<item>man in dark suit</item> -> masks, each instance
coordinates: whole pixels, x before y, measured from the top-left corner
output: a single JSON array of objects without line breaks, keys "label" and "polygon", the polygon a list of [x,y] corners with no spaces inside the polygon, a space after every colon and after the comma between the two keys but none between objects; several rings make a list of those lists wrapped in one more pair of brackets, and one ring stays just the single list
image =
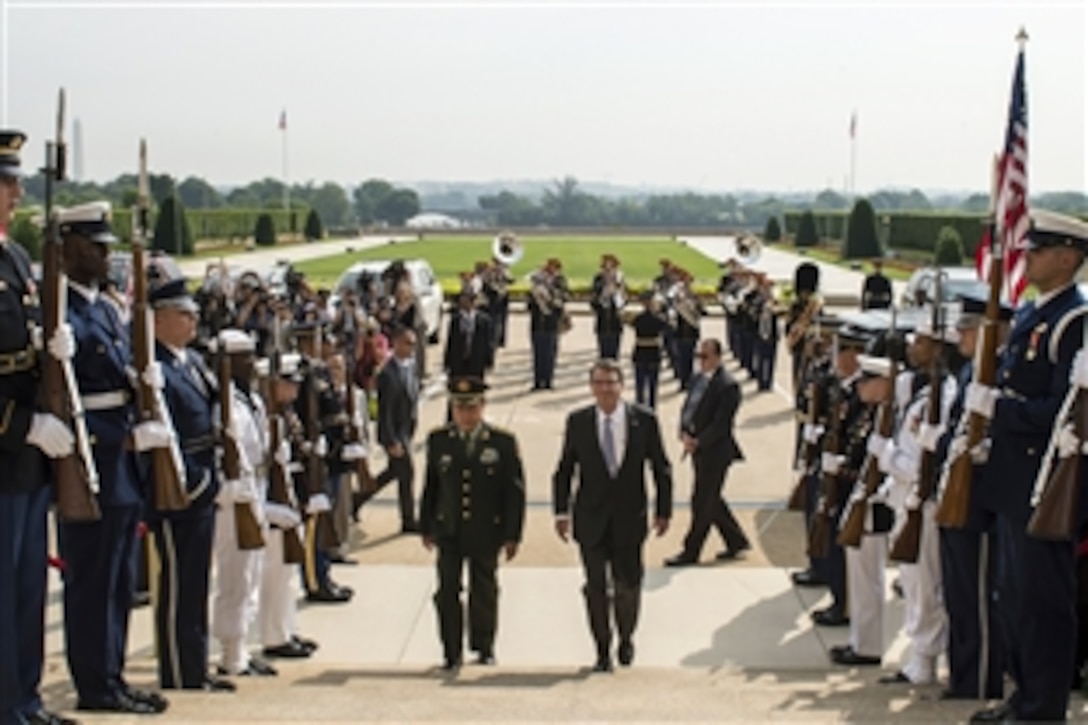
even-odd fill
[{"label": "man in dark suit", "polygon": [[444,366],[449,380],[464,377],[472,377],[484,379],[485,373],[491,369],[494,363],[494,334],[492,330],[492,321],[489,315],[476,309],[472,292],[462,292],[459,297],[459,308],[457,314],[451,315],[447,333]]},{"label": "man in dark suit", "polygon": [[421,501],[420,526],[426,548],[438,547],[438,590],[434,596],[444,653],[444,670],[453,672],[461,665],[464,611],[460,596],[462,573],[466,559],[469,566],[469,645],[478,654],[477,664],[494,664],[493,644],[497,625],[498,588],[495,576],[501,549],[509,562],[515,555],[521,538],[525,505],[524,475],[517,442],[513,434],[495,427],[483,421],[485,383],[480,377],[451,379],[449,389],[454,423],[434,429],[428,438],[426,478]]},{"label": "man in dark suit", "polygon": [[681,553],[665,561],[666,566],[683,566],[697,563],[703,544],[712,525],[716,527],[724,540],[726,549],[717,555],[718,560],[732,560],[751,545],[721,494],[728,468],[735,460],[744,460],[733,434],[735,416],[741,401],[740,386],[721,365],[722,349],[720,341],[710,337],[700,343],[700,350],[696,355],[700,368],[699,374],[694,377],[682,409],[680,435],[686,456],[691,455],[694,472],[694,481],[691,505],[691,522]]},{"label": "man in dark suit", "polygon": [[[597,647],[596,672],[612,671],[610,649],[612,630],[610,620],[608,587],[610,578],[613,592],[612,604],[619,643],[617,654],[620,665],[629,666],[634,658],[633,634],[638,620],[643,573],[642,546],[648,532],[647,518],[648,500],[645,481],[645,463],[652,466],[656,493],[654,528],[659,537],[667,530],[672,508],[672,474],[655,414],[644,406],[622,403],[622,369],[616,360],[598,360],[590,370],[590,384],[597,404],[578,409],[567,417],[562,454],[553,477],[553,507],[558,535],[566,542],[571,531],[571,515],[573,509],[573,537],[578,542],[586,578],[583,589],[590,628]],[[579,484],[572,497],[574,467],[578,468]]]},{"label": "man in dark suit", "polygon": [[375,489],[363,499],[368,500],[395,478],[398,482],[398,496],[401,515],[402,533],[414,533],[419,531],[415,515],[413,488],[414,471],[412,459],[411,444],[417,425],[420,382],[417,376],[414,355],[416,344],[416,333],[408,328],[401,328],[394,332],[393,354],[382,367],[377,380],[379,406],[377,425],[377,440],[385,450],[389,459],[387,468],[377,476]]}]

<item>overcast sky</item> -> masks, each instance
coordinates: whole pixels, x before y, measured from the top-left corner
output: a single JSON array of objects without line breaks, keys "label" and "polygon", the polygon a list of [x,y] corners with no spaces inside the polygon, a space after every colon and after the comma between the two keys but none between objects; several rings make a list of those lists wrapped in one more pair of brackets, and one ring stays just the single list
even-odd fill
[{"label": "overcast sky", "polygon": [[861,192],[887,186],[987,190],[989,158],[1002,144],[1019,26],[1026,26],[1031,191],[1086,189],[1086,13],[1083,2],[758,2],[605,6],[605,2],[508,3],[220,2],[0,0],[0,122],[29,131],[34,162],[50,129],[57,87],[67,88],[69,116],[82,120],[84,177],[105,180],[135,168],[138,137],[147,136],[152,170],[182,176],[196,173],[219,185],[281,175],[283,135],[276,125],[286,107],[289,179],[353,183],[375,176],[401,181],[575,177],[624,184],[675,185],[707,190],[844,188],[850,169],[849,118],[857,110],[856,187]]}]

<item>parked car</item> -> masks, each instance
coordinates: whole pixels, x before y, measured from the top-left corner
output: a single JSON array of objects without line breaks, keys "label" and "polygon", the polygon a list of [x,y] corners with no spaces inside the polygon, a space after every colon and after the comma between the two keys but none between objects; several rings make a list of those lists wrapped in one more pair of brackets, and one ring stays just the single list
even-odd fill
[{"label": "parked car", "polygon": [[[987,284],[979,280],[974,267],[945,267],[940,270],[943,274],[941,295],[943,304],[955,304],[963,293],[985,296],[988,292]],[[901,300],[901,307],[917,307],[931,304],[935,299],[937,291],[936,277],[937,267],[923,267],[916,270],[908,281]]]},{"label": "parked car", "polygon": [[[132,254],[128,251],[117,250],[109,252],[108,259],[109,269],[108,276],[120,292],[130,299],[133,291],[132,270]],[[158,250],[150,250],[146,252],[147,266],[165,279],[172,279],[183,276],[175,260],[168,255]]]},{"label": "parked car", "polygon": [[[443,291],[429,262],[422,259],[412,259],[402,262],[410,275],[413,290],[421,307],[428,343],[437,344],[443,313]],[[392,262],[391,260],[369,260],[355,263],[344,272],[338,280],[329,300],[330,315],[334,313],[339,304],[340,290],[347,288],[357,290],[360,277],[367,273],[378,278]]]}]

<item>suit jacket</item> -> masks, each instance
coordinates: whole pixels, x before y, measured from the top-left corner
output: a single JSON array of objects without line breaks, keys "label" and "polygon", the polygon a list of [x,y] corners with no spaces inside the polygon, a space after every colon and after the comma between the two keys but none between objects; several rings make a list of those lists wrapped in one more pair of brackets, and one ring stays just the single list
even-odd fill
[{"label": "suit jacket", "polygon": [[190,506],[182,511],[170,512],[151,511],[151,517],[176,519],[205,515],[213,510],[220,483],[216,466],[216,422],[214,411],[217,400],[217,381],[207,368],[200,356],[190,349],[187,354],[195,366],[199,380],[194,376],[171,350],[160,343],[156,343],[156,358],[161,364],[165,383],[163,393],[178,439],[184,463],[186,486],[190,500]]},{"label": "suit jacket", "polygon": [[525,507],[525,491],[523,469],[516,440],[512,434],[484,423],[478,433],[471,457],[456,425],[451,424],[433,430],[428,437],[426,474],[420,509],[420,525],[422,534],[439,540],[456,541],[461,551],[471,555],[494,555],[503,543],[521,541]]},{"label": "suit jacket", "polygon": [[485,371],[493,366],[494,356],[492,321],[488,314],[476,311],[473,332],[467,351],[465,345],[465,336],[462,326],[462,316],[459,310],[450,314],[445,351],[444,366],[451,377],[472,376],[483,378]]},{"label": "suit jacket", "polygon": [[994,417],[990,423],[991,451],[983,473],[984,485],[976,487],[984,507],[1026,523],[1031,514],[1030,497],[1041,460],[1047,446],[1055,417],[1060,408],[1069,386],[1068,377],[1073,356],[1083,343],[1082,324],[1085,301],[1074,284],[1039,307],[1029,301],[1017,311],[1004,351],[1000,356],[996,384],[1002,393],[995,406]]},{"label": "suit jacket", "polygon": [[399,442],[408,450],[417,425],[419,385],[418,378],[413,377],[415,384],[410,389],[406,387],[399,363],[392,355],[383,366],[378,376],[377,384],[379,405],[377,425],[378,442],[385,448]]},{"label": "suit jacket", "polygon": [[[573,534],[576,541],[586,546],[596,545],[608,537],[614,545],[640,544],[648,533],[648,499],[644,469],[648,462],[652,469],[656,491],[655,514],[657,518],[670,518],[672,508],[672,478],[671,465],[664,450],[658,420],[652,410],[636,404],[624,403],[627,407],[627,440],[623,460],[614,479],[609,473],[599,444],[595,404],[570,413],[567,419],[562,453],[553,477],[553,510],[558,517],[573,512]],[[578,470],[578,486],[572,497],[572,481],[576,466]]]},{"label": "suit jacket", "polygon": [[[741,394],[739,386],[733,377],[720,366],[711,377],[688,426],[681,426],[681,431],[698,439],[698,445],[693,455],[700,463],[726,465],[744,458],[733,432],[735,416],[741,401]],[[689,389],[688,398],[693,394]]]}]

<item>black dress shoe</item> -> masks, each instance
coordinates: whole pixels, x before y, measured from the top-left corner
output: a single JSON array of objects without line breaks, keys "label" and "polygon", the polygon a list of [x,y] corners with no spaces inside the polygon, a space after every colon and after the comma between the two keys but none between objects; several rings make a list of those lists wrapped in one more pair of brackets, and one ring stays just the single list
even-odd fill
[{"label": "black dress shoe", "polygon": [[265,661],[253,658],[245,668],[236,672],[231,672],[220,665],[217,669],[217,674],[224,676],[241,676],[256,677],[277,676],[278,672],[274,667]]},{"label": "black dress shoe", "polygon": [[1004,703],[995,707],[982,710],[976,712],[970,717],[969,722],[974,723],[1007,722],[1015,722],[1015,713],[1010,705]]},{"label": "black dress shoe", "polygon": [[698,559],[680,554],[663,560],[666,567],[682,567],[695,565],[698,563]]},{"label": "black dress shoe", "polygon": [[751,549],[750,544],[747,543],[739,547],[732,549],[727,549],[719,553],[715,557],[717,561],[731,561],[736,559],[745,551]]},{"label": "black dress shoe", "polygon": [[144,591],[133,592],[131,608],[133,609],[140,608],[147,606],[151,603],[151,597],[149,592]]},{"label": "black dress shoe", "polygon": [[806,570],[802,571],[791,573],[791,580],[795,586],[808,587],[820,587],[827,586],[827,581],[811,570]]},{"label": "black dress shoe", "polygon": [[611,673],[613,670],[612,660],[608,656],[598,657],[591,671],[598,673]]},{"label": "black dress shoe", "polygon": [[320,648],[316,641],[296,635],[292,635],[291,641],[311,652],[311,653]]},{"label": "black dress shoe", "polygon": [[262,651],[265,657],[296,659],[311,657],[312,651],[301,644],[292,640],[284,644],[272,647],[265,647]]},{"label": "black dress shoe", "polygon": [[73,719],[67,718],[45,710],[41,710],[36,713],[22,716],[24,722],[28,725],[78,725],[78,721]]},{"label": "black dress shoe", "polygon": [[446,658],[440,670],[444,673],[452,674],[458,672],[461,666],[461,660],[458,658]]},{"label": "black dress shoe", "polygon": [[620,665],[624,667],[628,667],[633,663],[634,655],[634,649],[633,642],[628,640],[620,643],[617,649],[617,659]]},{"label": "black dress shoe", "polygon": [[478,653],[474,663],[478,665],[490,666],[496,664],[496,660],[492,651],[485,650]]},{"label": "black dress shoe", "polygon": [[867,656],[856,653],[851,647],[844,650],[831,654],[831,660],[836,664],[848,666],[879,666],[882,658],[878,657]]},{"label": "black dress shoe", "polygon": [[334,555],[329,555],[329,560],[330,564],[353,566],[358,565],[358,560],[338,554]]},{"label": "black dress shoe", "polygon": [[237,687],[234,683],[228,680],[215,677],[207,677],[203,682],[200,689],[209,692],[232,693],[236,691]]},{"label": "black dress shoe", "polygon": [[77,710],[89,712],[110,712],[143,715],[159,714],[157,710],[148,703],[138,701],[122,693],[118,693],[112,697],[104,700],[90,701],[78,701]]},{"label": "black dress shoe", "polygon": [[402,534],[416,534],[421,532],[420,528],[418,523],[412,522],[402,524],[401,531]]},{"label": "black dress shoe", "polygon": [[912,684],[910,678],[901,671],[896,671],[895,673],[888,675],[881,676],[877,681],[880,684]]},{"label": "black dress shoe", "polygon": [[130,698],[137,701],[149,704],[159,713],[165,712],[169,706],[169,701],[159,693],[131,688],[127,688],[124,694]]},{"label": "black dress shoe", "polygon": [[339,588],[329,587],[325,587],[312,592],[307,593],[306,600],[312,603],[347,603],[352,597],[352,593],[343,590]]},{"label": "black dress shoe", "polygon": [[843,627],[849,625],[850,619],[843,613],[831,607],[826,608],[828,609],[818,610],[812,613],[811,617],[814,623],[820,626],[833,627]]}]

